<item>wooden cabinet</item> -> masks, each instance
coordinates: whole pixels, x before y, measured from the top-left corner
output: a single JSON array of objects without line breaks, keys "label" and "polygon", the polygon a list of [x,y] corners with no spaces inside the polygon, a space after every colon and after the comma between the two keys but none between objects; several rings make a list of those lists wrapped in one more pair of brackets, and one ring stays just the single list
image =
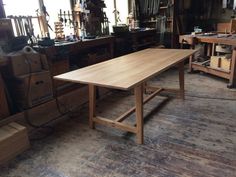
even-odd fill
[{"label": "wooden cabinet", "polygon": [[115,46],[115,57],[116,57],[130,53],[136,51],[144,49],[156,44],[157,42],[157,38],[156,29],[143,29],[145,30],[133,31],[126,32],[120,33],[113,33],[112,36],[113,34],[116,38],[114,48]]},{"label": "wooden cabinet", "polygon": [[156,42],[156,30],[154,29],[147,29],[149,30],[136,31],[130,32],[131,36],[132,46],[133,51],[136,51],[140,49],[146,48],[150,46],[155,44]]},{"label": "wooden cabinet", "polygon": [[177,23],[177,13],[179,0],[161,0],[160,3],[159,9],[157,14],[141,14],[141,27],[145,27],[154,28],[156,29],[159,42],[159,43],[164,45],[168,48],[176,48],[178,44],[178,33],[177,28],[178,30]]}]

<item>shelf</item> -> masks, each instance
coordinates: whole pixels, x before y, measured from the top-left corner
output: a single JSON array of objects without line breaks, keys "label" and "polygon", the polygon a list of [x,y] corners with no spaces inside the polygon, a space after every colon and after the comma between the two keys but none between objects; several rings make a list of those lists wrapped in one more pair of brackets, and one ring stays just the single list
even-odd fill
[{"label": "shelf", "polygon": [[230,79],[230,71],[226,71],[221,69],[212,68],[209,66],[204,66],[200,63],[194,62],[192,64],[192,68],[195,70],[201,71],[207,73],[221,77],[226,79]]},{"label": "shelf", "polygon": [[168,6],[163,6],[161,7],[159,8],[161,9],[168,9]]}]

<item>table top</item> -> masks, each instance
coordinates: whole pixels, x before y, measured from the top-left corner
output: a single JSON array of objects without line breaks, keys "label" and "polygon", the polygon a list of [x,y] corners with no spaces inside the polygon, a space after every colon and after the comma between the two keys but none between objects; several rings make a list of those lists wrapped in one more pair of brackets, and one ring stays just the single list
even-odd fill
[{"label": "table top", "polygon": [[63,74],[54,77],[54,79],[72,82],[76,83],[91,84],[102,87],[119,89],[124,90],[128,90],[156,75],[162,72],[179,63],[187,58],[197,51],[193,50],[185,49],[156,49],[147,49],[116,58],[80,69]]},{"label": "table top", "polygon": [[198,39],[199,42],[214,43],[224,44],[229,45],[236,45],[236,35],[234,34],[226,36],[218,34],[219,35],[215,34],[217,35],[209,35],[211,36],[203,35],[180,35],[180,38],[194,38]]}]

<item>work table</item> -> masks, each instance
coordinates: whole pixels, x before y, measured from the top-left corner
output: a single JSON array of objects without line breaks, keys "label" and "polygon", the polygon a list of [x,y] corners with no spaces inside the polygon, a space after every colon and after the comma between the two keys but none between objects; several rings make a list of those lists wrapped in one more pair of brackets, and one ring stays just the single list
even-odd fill
[{"label": "work table", "polygon": [[189,44],[191,49],[194,49],[197,43],[203,43],[207,44],[207,55],[208,57],[215,56],[215,49],[217,44],[229,45],[232,46],[233,52],[231,60],[230,69],[231,70],[227,71],[210,67],[205,65],[205,62],[200,63],[195,61],[194,57],[190,57],[189,66],[189,71],[191,72],[194,70],[200,71],[218,76],[222,78],[228,79],[229,81],[228,87],[231,88],[236,87],[236,51],[233,46],[236,46],[236,34],[228,35],[221,34],[209,35],[201,35],[197,34],[199,35],[180,35],[179,38],[179,42],[181,46],[181,48],[183,48],[183,44]]},{"label": "work table", "polygon": [[189,43],[189,40],[193,39],[193,42],[197,42],[214,43],[230,45],[236,45],[236,34],[229,35],[225,35],[225,36],[221,34],[209,35],[204,35],[199,34],[195,35],[180,35],[179,38],[180,43],[187,43],[191,45],[193,44]]}]

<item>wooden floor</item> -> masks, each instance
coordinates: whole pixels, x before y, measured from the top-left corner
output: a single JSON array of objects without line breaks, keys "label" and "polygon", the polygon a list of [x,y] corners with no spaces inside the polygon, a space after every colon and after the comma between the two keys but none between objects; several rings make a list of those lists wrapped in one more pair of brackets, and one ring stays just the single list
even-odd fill
[{"label": "wooden floor", "polygon": [[[7,177],[19,176],[26,177],[94,177],[144,177],[159,176],[168,177],[181,176],[218,177],[236,177],[236,90],[230,90],[226,88],[227,81],[205,75],[199,74],[186,74],[186,101],[172,97],[168,98],[164,95],[155,98],[144,107],[144,114],[148,117],[145,123],[144,132],[145,138],[144,145],[137,145],[135,141],[135,135],[101,126],[97,126],[95,130],[88,129],[88,108],[85,107],[75,113],[73,117],[56,125],[54,134],[42,140],[33,142],[32,148],[13,161],[7,166],[0,169],[0,177]],[[100,101],[97,109],[99,115],[114,118],[130,108],[134,105],[133,95],[127,92],[114,91],[112,94]],[[177,71],[170,70],[158,78],[153,79],[151,83],[169,87],[178,86],[177,77],[178,79]],[[128,121],[132,122],[135,119],[133,114]],[[160,112],[156,113],[159,108]]]}]

